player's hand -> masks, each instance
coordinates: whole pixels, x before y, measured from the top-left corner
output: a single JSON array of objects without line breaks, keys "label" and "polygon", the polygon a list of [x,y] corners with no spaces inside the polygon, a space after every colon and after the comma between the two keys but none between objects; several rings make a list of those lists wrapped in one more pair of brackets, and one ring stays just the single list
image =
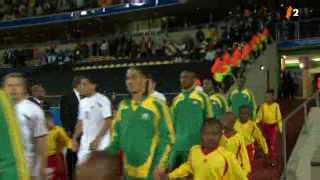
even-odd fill
[{"label": "player's hand", "polygon": [[97,138],[95,140],[90,143],[90,150],[93,151],[97,150],[99,145],[101,141],[101,139]]},{"label": "player's hand", "polygon": [[153,175],[155,180],[162,180],[166,175],[165,169],[159,166],[154,170]]},{"label": "player's hand", "polygon": [[77,152],[79,148],[79,144],[77,140],[75,139],[73,139],[72,146],[72,150],[73,152]]}]

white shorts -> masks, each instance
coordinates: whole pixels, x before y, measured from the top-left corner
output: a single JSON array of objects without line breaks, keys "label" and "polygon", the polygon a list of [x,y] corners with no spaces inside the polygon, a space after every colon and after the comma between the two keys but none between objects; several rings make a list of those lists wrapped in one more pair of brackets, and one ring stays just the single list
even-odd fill
[{"label": "white shorts", "polygon": [[[92,143],[85,140],[86,139],[81,139],[80,150],[79,148],[78,155],[78,161],[77,163],[78,165],[84,162],[88,159],[89,156],[92,151],[90,149],[90,143]],[[97,150],[103,150],[107,147],[109,146],[110,142],[110,135],[108,132],[103,138]]]}]

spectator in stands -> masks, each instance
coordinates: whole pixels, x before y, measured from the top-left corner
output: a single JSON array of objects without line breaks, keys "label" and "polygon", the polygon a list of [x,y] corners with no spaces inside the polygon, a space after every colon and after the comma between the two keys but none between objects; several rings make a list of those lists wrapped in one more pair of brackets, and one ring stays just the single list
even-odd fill
[{"label": "spectator in stands", "polygon": [[232,89],[231,90],[228,95],[227,98],[229,104],[233,113],[235,113],[236,116],[239,117],[239,111],[240,107],[245,105],[249,107],[250,111],[250,117],[255,118],[256,112],[256,103],[255,98],[252,92],[252,91],[247,88],[245,88],[245,81],[246,81],[244,77],[240,77],[236,83],[236,87]]},{"label": "spectator in stands", "polygon": [[28,99],[36,104],[41,108],[44,110],[48,110],[50,107],[50,105],[45,101],[46,91],[42,85],[40,84],[34,84],[31,88],[31,95]]},{"label": "spectator in stands", "polygon": [[[62,122],[62,124],[64,128],[67,132],[70,137],[72,137],[74,133],[75,126],[78,119],[79,105],[79,104],[81,97],[82,92],[81,91],[81,87],[83,87],[85,77],[81,76],[75,76],[73,80],[72,85],[73,89],[69,92],[62,96],[60,104],[60,118]],[[68,174],[69,179],[73,179],[75,171],[75,167],[77,159],[77,154],[71,151],[67,151],[67,161],[69,173]]]},{"label": "spectator in stands", "polygon": [[100,47],[100,51],[102,56],[107,56],[108,54],[109,47],[109,43],[105,40],[103,40]]},{"label": "spectator in stands", "polygon": [[91,55],[93,56],[97,56],[98,54],[98,44],[96,41],[92,43],[91,46]]},{"label": "spectator in stands", "polygon": [[200,136],[200,130],[202,125],[207,118],[213,118],[212,108],[208,96],[203,92],[196,89],[195,84],[196,74],[191,71],[182,71],[180,75],[180,81],[182,92],[178,95],[177,95],[173,101],[172,110],[172,114],[174,122],[174,126],[176,131],[176,143],[173,149],[173,152],[170,159],[171,167],[169,168],[175,168],[187,161],[190,148],[195,144],[199,144]]},{"label": "spectator in stands", "polygon": [[[173,127],[169,109],[164,103],[150,96],[147,88],[148,74],[145,70],[136,68],[131,68],[127,70],[127,77],[126,84],[132,99],[122,101],[119,106],[117,116],[113,122],[112,137],[111,145],[106,150],[109,154],[117,155],[121,149],[122,150],[125,158],[125,167],[132,167],[132,169],[125,168],[125,179],[153,179],[164,172],[167,167],[167,162],[171,147],[175,140]],[[139,168],[143,164],[147,165],[143,169]],[[154,137],[159,140],[154,141]],[[156,127],[154,123],[158,124]]]},{"label": "spectator in stands", "polygon": [[215,88],[214,85],[212,78],[207,78],[203,80],[203,87],[204,91],[209,97],[210,101],[212,105],[212,109],[213,113],[215,119],[220,119],[222,115],[228,111],[228,104],[224,95],[220,94],[219,90],[216,86]]},{"label": "spectator in stands", "polygon": [[85,59],[89,57],[89,47],[87,43],[85,42],[84,41],[81,45],[80,50],[81,57]]}]

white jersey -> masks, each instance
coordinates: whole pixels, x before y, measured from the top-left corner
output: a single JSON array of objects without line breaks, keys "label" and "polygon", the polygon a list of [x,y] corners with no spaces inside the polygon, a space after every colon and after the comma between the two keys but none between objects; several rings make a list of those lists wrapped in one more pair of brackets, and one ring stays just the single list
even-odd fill
[{"label": "white jersey", "polygon": [[16,104],[15,108],[16,110],[17,118],[18,118],[21,129],[26,157],[27,161],[32,173],[32,176],[36,176],[35,177],[39,176],[39,161],[37,155],[35,144],[35,138],[47,135],[48,131],[46,127],[46,123],[44,113],[42,109],[37,105],[29,100],[25,99]]},{"label": "white jersey", "polygon": [[[87,157],[87,155],[91,152],[89,147],[91,142],[95,140],[96,137],[101,130],[104,126],[106,118],[110,118],[112,115],[111,103],[109,99],[105,96],[99,93],[97,93],[92,96],[88,97],[81,100],[79,106],[79,113],[78,120],[82,121],[83,129],[83,133],[81,139],[80,148],[78,154],[78,159],[79,163],[83,162]],[[102,150],[108,146],[110,142],[110,136],[108,131],[102,140],[99,146],[98,145],[98,150]]]},{"label": "white jersey", "polygon": [[154,91],[151,95],[151,96],[161,100],[165,102],[166,104],[166,99],[165,95],[157,91]]}]

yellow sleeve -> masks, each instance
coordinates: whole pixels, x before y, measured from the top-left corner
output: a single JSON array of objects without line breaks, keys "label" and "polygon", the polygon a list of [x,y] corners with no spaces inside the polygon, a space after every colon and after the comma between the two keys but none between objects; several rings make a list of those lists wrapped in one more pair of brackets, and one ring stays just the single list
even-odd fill
[{"label": "yellow sleeve", "polygon": [[204,94],[204,98],[206,110],[207,115],[206,113],[206,117],[208,118],[213,118],[214,114],[213,115],[212,105],[209,98],[206,94]]},{"label": "yellow sleeve", "polygon": [[191,174],[192,174],[191,161],[191,155],[192,151],[190,151],[188,161],[183,164],[176,169],[174,170],[168,175],[169,179],[174,179],[186,177]]},{"label": "yellow sleeve", "polygon": [[179,167],[169,174],[169,179],[174,179],[186,177],[192,173],[191,167],[189,161],[187,161],[187,162],[183,164]]},{"label": "yellow sleeve", "polygon": [[251,172],[251,166],[247,150],[245,143],[243,138],[242,137],[240,142],[241,142],[240,158],[241,158],[242,167],[244,171],[247,175]]},{"label": "yellow sleeve", "polygon": [[240,167],[240,165],[233,154],[226,153],[226,156],[228,160],[228,170],[226,176],[227,176],[226,179],[246,180],[248,180],[246,172]]},{"label": "yellow sleeve", "polygon": [[69,137],[64,129],[59,127],[58,129],[59,137],[59,138],[64,145],[68,148],[71,149],[72,147],[72,139]]},{"label": "yellow sleeve", "polygon": [[158,148],[163,150],[162,157],[160,161],[160,165],[165,168],[167,167],[169,155],[171,152],[173,144],[174,146],[175,140],[175,132],[171,115],[170,114],[169,109],[164,103],[160,106],[162,106],[162,114],[160,128],[160,135],[161,141]]},{"label": "yellow sleeve", "polygon": [[276,109],[276,116],[278,124],[279,131],[282,133],[282,116],[279,105],[277,103],[276,107],[277,111]]},{"label": "yellow sleeve", "polygon": [[263,117],[263,103],[259,108],[258,113],[256,117],[256,123],[260,123],[262,121]]},{"label": "yellow sleeve", "polygon": [[255,127],[253,135],[255,139],[258,143],[262,149],[265,154],[268,154],[268,148],[265,138],[262,133],[260,129],[260,127],[259,129],[255,123],[254,125],[254,129]]}]

